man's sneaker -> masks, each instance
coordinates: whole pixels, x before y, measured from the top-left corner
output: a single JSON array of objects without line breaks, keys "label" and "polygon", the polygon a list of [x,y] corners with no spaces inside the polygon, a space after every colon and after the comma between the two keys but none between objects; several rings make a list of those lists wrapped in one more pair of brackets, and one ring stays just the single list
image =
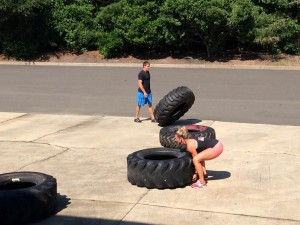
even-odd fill
[{"label": "man's sneaker", "polygon": [[202,183],[198,180],[190,186],[193,188],[204,188],[208,185]]},{"label": "man's sneaker", "polygon": [[133,120],[135,121],[133,122],[139,123],[143,122],[138,118],[137,118]]},{"label": "man's sneaker", "polygon": [[207,174],[204,174],[204,179],[207,180],[209,178]]},{"label": "man's sneaker", "polygon": [[156,123],[157,121],[155,119],[151,119],[152,124],[153,123]]}]

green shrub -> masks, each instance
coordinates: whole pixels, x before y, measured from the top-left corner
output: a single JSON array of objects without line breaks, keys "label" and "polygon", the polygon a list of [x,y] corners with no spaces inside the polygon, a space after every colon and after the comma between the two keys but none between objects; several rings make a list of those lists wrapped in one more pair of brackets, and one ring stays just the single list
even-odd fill
[{"label": "green shrub", "polygon": [[117,37],[119,36],[113,33],[103,33],[99,35],[98,40],[98,48],[101,54],[106,58],[111,58],[120,54],[121,50],[123,49],[124,43],[122,39],[123,38]]},{"label": "green shrub", "polygon": [[94,19],[94,15],[93,13],[94,7],[89,0],[75,0],[69,1],[61,0],[57,1],[53,10],[53,18],[54,16],[53,26],[65,44],[64,47],[69,50],[74,51],[81,52],[86,50],[91,49],[96,47],[96,36]]},{"label": "green shrub", "polygon": [[51,19],[51,14],[52,2],[49,0],[29,0],[19,1],[8,0],[0,2],[0,12],[1,16],[0,21],[0,41],[2,50],[7,57],[14,57],[18,59],[26,59],[31,58],[43,49],[48,47],[53,40],[53,31],[51,27],[48,23]]}]

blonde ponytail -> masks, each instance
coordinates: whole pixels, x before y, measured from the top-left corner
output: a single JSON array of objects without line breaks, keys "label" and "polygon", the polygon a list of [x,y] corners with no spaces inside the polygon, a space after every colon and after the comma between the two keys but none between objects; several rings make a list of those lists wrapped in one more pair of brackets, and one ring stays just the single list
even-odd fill
[{"label": "blonde ponytail", "polygon": [[186,127],[184,126],[183,126],[179,128],[176,133],[177,135],[185,139],[187,139],[188,131]]}]

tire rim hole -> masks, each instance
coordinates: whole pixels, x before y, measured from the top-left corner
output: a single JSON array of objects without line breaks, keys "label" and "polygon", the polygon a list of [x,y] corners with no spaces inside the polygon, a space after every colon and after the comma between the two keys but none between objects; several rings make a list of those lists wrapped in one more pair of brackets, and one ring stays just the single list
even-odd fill
[{"label": "tire rim hole", "polygon": [[199,133],[199,131],[197,130],[188,130],[189,133]]},{"label": "tire rim hole", "polygon": [[176,156],[168,155],[164,155],[156,154],[158,155],[152,154],[154,155],[145,156],[144,159],[151,160],[169,160],[178,158]]},{"label": "tire rim hole", "polygon": [[29,182],[10,182],[8,183],[0,184],[0,190],[14,190],[27,188],[35,186],[35,183]]},{"label": "tire rim hole", "polygon": [[171,114],[170,117],[173,117],[180,113],[182,108],[184,108],[186,104],[184,103],[182,104],[175,109]]}]

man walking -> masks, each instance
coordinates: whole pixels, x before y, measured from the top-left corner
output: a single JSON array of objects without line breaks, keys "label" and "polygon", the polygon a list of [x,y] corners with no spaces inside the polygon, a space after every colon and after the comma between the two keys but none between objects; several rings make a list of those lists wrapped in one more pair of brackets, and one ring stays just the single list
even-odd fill
[{"label": "man walking", "polygon": [[148,104],[148,109],[150,114],[151,120],[151,122],[156,122],[154,116],[152,105],[152,94],[150,84],[150,74],[149,69],[150,71],[150,63],[146,61],[144,62],[143,63],[143,70],[140,71],[138,75],[138,83],[137,100],[137,104],[136,109],[134,122],[140,123],[142,122],[139,118],[140,108],[146,104]]}]

